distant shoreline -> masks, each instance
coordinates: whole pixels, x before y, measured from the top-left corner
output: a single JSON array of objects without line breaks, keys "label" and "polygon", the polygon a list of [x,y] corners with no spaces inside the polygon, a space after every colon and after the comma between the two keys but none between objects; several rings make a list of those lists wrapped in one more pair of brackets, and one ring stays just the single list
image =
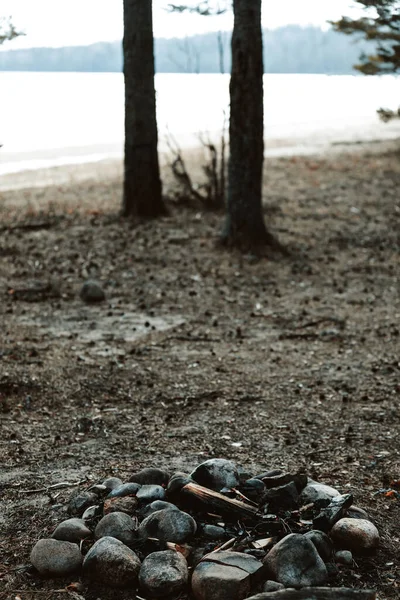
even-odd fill
[{"label": "distant shoreline", "polygon": [[[96,182],[121,178],[123,171],[122,155],[118,158],[106,158],[80,163],[58,165],[45,168],[25,170],[4,175],[0,178],[0,193],[12,190],[20,190],[53,186],[60,186],[71,185],[86,181]],[[324,147],[302,146],[284,146],[267,149],[265,154],[266,164],[270,160],[281,159],[299,156],[320,157],[347,154],[374,154],[378,155],[387,152],[398,150],[400,137],[391,139],[361,140],[334,142]],[[188,160],[188,164],[199,166],[201,159],[201,148],[187,148],[183,151]],[[168,169],[168,157],[166,153],[160,153],[160,162],[164,171]]]}]

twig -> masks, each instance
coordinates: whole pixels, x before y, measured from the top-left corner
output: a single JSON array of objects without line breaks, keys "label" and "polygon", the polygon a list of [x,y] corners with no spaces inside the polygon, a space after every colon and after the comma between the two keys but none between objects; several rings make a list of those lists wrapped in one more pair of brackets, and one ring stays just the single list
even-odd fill
[{"label": "twig", "polygon": [[[45,493],[59,489],[62,489],[74,487],[81,485],[87,482],[87,479],[77,482],[73,483],[67,482],[63,482],[45,487],[36,489],[26,490],[19,490],[20,493],[25,494]],[[18,487],[17,485],[12,487]]]}]

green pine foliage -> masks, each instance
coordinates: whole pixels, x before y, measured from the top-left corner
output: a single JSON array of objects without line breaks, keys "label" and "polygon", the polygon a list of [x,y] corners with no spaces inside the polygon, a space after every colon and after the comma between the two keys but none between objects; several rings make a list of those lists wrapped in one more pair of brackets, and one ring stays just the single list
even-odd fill
[{"label": "green pine foliage", "polygon": [[361,62],[354,67],[364,74],[370,75],[395,73],[400,71],[400,0],[354,0],[366,10],[366,16],[359,19],[352,19],[345,17],[336,22],[332,23],[335,30],[348,35],[356,35],[374,44],[374,52],[365,54],[360,57]]}]

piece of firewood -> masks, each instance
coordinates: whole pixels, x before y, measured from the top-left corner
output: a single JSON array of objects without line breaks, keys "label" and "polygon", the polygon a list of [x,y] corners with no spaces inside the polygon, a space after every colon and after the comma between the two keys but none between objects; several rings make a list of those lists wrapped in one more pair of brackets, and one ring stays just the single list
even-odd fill
[{"label": "piece of firewood", "polygon": [[273,592],[265,592],[250,597],[246,600],[376,600],[376,592],[371,590],[365,590],[348,588],[307,587],[299,590],[293,589],[286,589]]},{"label": "piece of firewood", "polygon": [[233,516],[238,519],[253,519],[258,516],[261,517],[257,508],[241,501],[228,498],[217,492],[194,483],[190,482],[182,487],[181,492],[187,498],[191,498],[196,501],[200,502],[203,507],[216,512],[219,514]]}]

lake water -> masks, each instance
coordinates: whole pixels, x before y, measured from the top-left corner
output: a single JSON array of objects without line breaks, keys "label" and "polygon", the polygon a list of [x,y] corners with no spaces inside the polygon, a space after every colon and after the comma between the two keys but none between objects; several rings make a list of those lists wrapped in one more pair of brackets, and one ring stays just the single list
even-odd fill
[{"label": "lake water", "polygon": [[[122,156],[124,105],[123,75],[116,73],[19,73],[0,72],[0,143],[4,144],[0,152],[0,175],[24,170],[63,164],[73,164]],[[356,76],[286,75],[265,75],[265,135],[267,156],[324,151],[332,144],[360,140],[389,139],[400,136],[400,122],[384,124],[377,119],[376,110],[380,106],[396,108],[400,102],[400,79],[393,76],[372,77]],[[198,145],[198,132],[216,134],[221,130],[224,110],[228,111],[229,75],[158,74],[156,79],[158,119],[161,151],[166,149],[165,136],[167,128],[183,147]]]}]

